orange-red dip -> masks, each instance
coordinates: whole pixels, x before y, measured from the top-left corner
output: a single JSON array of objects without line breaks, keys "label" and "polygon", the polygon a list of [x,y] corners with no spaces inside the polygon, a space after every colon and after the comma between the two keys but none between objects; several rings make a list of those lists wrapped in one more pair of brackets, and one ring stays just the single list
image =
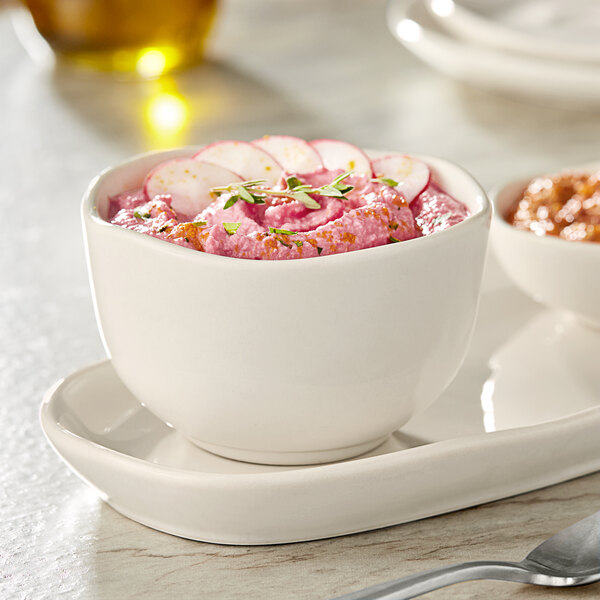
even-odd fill
[{"label": "orange-red dip", "polygon": [[530,231],[538,235],[554,235],[570,241],[585,241],[600,242],[600,171],[593,174],[573,171],[567,171],[551,176],[538,177],[529,183],[521,198],[510,211],[507,216],[508,222],[520,229]]}]

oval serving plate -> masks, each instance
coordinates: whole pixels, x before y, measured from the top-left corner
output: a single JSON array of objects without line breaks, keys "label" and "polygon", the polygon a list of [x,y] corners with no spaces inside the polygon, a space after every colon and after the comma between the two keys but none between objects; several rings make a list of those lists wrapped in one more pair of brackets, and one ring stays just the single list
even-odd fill
[{"label": "oval serving plate", "polygon": [[47,437],[62,459],[112,507],[134,520],[164,532],[196,540],[228,544],[269,544],[302,541],[365,531],[440,514],[543,487],[600,469],[600,378],[591,358],[600,354],[600,336],[559,313],[544,310],[504,280],[487,278],[471,349],[459,374],[441,398],[375,451],[352,460],[309,467],[279,467],[251,464],[220,458],[193,445],[142,407],[120,382],[109,361],[83,368],[48,390],[41,408],[41,423]]}]

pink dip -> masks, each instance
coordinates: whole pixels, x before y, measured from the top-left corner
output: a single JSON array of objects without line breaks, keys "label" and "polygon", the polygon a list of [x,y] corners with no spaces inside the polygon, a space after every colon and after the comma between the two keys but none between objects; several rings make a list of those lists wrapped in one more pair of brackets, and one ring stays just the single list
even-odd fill
[{"label": "pink dip", "polygon": [[[182,246],[213,254],[246,259],[293,259],[340,253],[388,244],[411,239],[443,230],[465,219],[470,214],[466,206],[445,193],[432,182],[408,205],[401,193],[385,184],[376,182],[365,176],[350,176],[344,182],[354,186],[345,199],[312,195],[322,207],[316,210],[307,208],[300,202],[291,199],[267,197],[266,204],[258,205],[239,201],[227,209],[222,208],[231,195],[225,192],[198,215],[177,214],[171,207],[171,197],[159,195],[150,201],[142,189],[124,193],[110,199],[109,222]],[[330,182],[343,171],[329,171],[323,168],[312,173],[295,175],[303,182],[316,188]],[[223,227],[223,223],[241,223],[232,235]],[[269,228],[290,231],[294,234],[269,233]]]}]

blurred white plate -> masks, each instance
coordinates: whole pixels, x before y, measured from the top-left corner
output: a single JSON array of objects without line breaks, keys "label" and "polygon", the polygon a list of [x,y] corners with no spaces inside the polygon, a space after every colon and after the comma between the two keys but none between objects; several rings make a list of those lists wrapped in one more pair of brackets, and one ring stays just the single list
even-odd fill
[{"label": "blurred white plate", "polygon": [[281,467],[250,464],[221,458],[196,447],[141,406],[118,379],[109,360],[82,369],[58,383],[46,394],[41,411],[42,428],[52,445],[71,468],[117,511],[150,527],[186,538],[229,544],[263,544],[291,542],[348,534],[423,518],[532,490],[600,469],[600,375],[596,364],[600,351],[600,336],[558,313],[543,310],[512,285],[488,276],[470,351],[456,378],[440,399],[377,449],[353,460],[307,467]]},{"label": "blurred white plate", "polygon": [[466,40],[482,44],[552,59],[591,62],[600,62],[600,1],[591,0],[426,0],[427,6],[433,15],[440,20],[449,31]]},{"label": "blurred white plate", "polygon": [[391,0],[388,6],[388,24],[393,34],[405,47],[431,66],[455,79],[501,92],[533,98],[553,104],[585,105],[600,106],[600,65],[546,59],[503,51],[490,47],[464,42],[451,35],[427,9],[427,0]]}]

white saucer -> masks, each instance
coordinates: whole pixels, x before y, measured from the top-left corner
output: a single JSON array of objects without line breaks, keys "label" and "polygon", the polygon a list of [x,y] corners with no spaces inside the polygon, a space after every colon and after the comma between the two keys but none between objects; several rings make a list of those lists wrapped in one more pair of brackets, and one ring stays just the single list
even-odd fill
[{"label": "white saucer", "polygon": [[405,47],[431,66],[457,80],[509,94],[532,98],[553,104],[564,104],[574,106],[598,106],[600,102],[600,64],[562,60],[562,61],[498,49],[491,46],[465,42],[453,36],[427,8],[427,0],[391,0],[388,6],[388,25],[395,36]]},{"label": "white saucer", "polygon": [[142,407],[124,387],[107,361],[84,368],[56,384],[46,395],[41,408],[42,428],[53,446],[72,469],[119,512],[153,528],[187,538],[226,544],[259,544],[293,542],[340,535],[387,526],[447,512],[546,486],[600,469],[600,377],[596,366],[600,350],[600,333],[582,328],[566,316],[543,310],[513,287],[490,286],[488,278],[471,350],[455,381],[435,404],[374,451],[357,459],[317,466],[299,467],[263,466],[224,459],[197,448]]},{"label": "white saucer", "polygon": [[476,43],[557,60],[567,60],[583,62],[600,62],[600,44],[597,37],[600,32],[600,3],[596,0],[580,0],[573,2],[562,0],[426,0],[426,5],[434,16],[438,18],[446,29],[459,37]]}]

